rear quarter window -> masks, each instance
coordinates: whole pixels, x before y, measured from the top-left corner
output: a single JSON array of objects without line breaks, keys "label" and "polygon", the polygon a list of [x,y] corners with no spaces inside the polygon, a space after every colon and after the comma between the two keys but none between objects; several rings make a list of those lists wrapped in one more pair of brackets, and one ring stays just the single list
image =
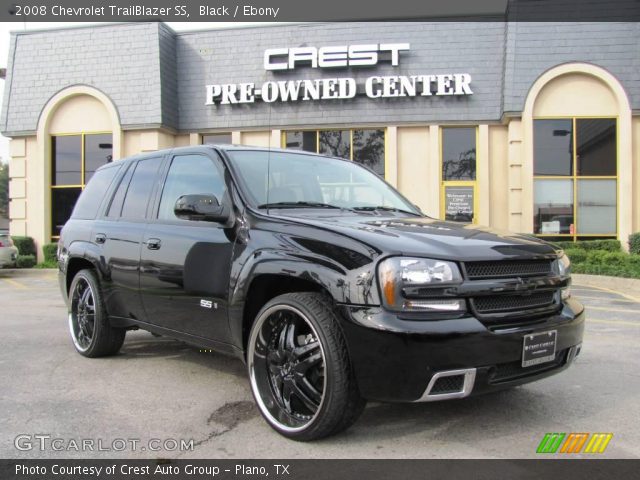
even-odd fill
[{"label": "rear quarter window", "polygon": [[92,219],[96,218],[99,208],[106,193],[121,167],[120,164],[112,167],[101,169],[94,174],[77,201],[71,217],[75,219]]},{"label": "rear quarter window", "polygon": [[138,161],[129,184],[125,195],[121,213],[121,217],[125,219],[136,220],[144,219],[146,214],[147,207],[159,169],[162,163],[162,156]]}]

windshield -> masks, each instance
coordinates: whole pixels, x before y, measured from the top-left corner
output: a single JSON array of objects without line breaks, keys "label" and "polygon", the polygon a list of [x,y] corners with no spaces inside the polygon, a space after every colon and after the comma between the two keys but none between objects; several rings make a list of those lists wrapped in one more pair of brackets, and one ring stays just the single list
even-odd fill
[{"label": "windshield", "polygon": [[254,207],[265,208],[293,208],[304,207],[362,209],[378,209],[399,210],[418,215],[418,210],[375,174],[353,162],[326,157],[286,152],[250,151],[227,151],[241,177],[246,190]]}]

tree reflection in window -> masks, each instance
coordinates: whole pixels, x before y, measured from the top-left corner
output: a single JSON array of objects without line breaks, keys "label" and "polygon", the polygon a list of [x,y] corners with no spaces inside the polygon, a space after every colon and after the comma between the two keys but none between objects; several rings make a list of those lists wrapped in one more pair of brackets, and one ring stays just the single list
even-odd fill
[{"label": "tree reflection in window", "polygon": [[475,127],[467,128],[450,127],[452,128],[444,128],[442,138],[443,143],[442,152],[442,175],[444,181],[472,181],[476,179],[476,131]]},{"label": "tree reflection in window", "polygon": [[385,151],[384,129],[376,129],[374,130],[353,130],[353,160],[366,166],[372,169],[380,176],[384,176],[385,164],[384,165]]},{"label": "tree reflection in window", "polygon": [[350,159],[351,155],[350,132],[349,130],[328,130],[328,131],[319,131],[319,153],[340,158]]}]

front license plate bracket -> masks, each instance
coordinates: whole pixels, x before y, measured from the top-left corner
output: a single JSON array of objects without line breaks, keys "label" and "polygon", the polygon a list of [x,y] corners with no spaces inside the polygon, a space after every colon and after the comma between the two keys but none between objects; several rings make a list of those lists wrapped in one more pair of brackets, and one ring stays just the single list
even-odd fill
[{"label": "front license plate bracket", "polygon": [[524,368],[549,362],[554,361],[556,356],[557,336],[557,330],[552,330],[539,333],[525,335],[523,341],[522,367]]}]

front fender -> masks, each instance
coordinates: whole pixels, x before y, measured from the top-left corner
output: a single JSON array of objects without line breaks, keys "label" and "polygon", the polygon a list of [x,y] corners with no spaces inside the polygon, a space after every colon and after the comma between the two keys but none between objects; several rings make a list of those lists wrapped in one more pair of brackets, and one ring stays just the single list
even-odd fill
[{"label": "front fender", "polygon": [[243,331],[243,317],[245,304],[252,282],[263,275],[275,275],[314,283],[329,294],[337,304],[362,305],[372,306],[381,304],[375,283],[375,263],[372,259],[369,263],[355,268],[349,269],[332,259],[307,251],[291,251],[271,249],[264,249],[250,253],[243,259],[239,258],[232,269],[232,276],[235,280],[231,286],[229,308],[229,320],[232,338],[236,344],[242,345]]}]

